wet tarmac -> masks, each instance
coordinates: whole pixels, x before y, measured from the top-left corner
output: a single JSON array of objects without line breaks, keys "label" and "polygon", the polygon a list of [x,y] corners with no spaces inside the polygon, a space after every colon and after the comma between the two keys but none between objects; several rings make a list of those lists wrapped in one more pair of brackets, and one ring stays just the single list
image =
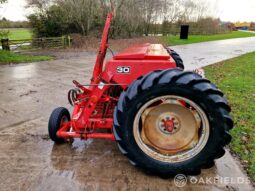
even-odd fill
[{"label": "wet tarmac", "polygon": [[72,82],[73,78],[83,83],[89,82],[95,58],[95,53],[59,53],[59,60],[47,62],[26,64],[0,66],[0,167],[1,171],[0,178],[0,191],[24,190],[39,191],[50,190],[90,190],[94,191],[109,190],[153,190],[169,191],[173,190],[200,191],[236,190],[245,191],[255,190],[246,180],[246,176],[242,171],[238,162],[227,152],[225,156],[216,162],[216,166],[207,170],[203,170],[201,175],[197,177],[190,177],[187,185],[181,188],[176,187],[173,179],[162,179],[158,177],[146,175],[141,171],[129,164],[128,160],[119,152],[115,143],[108,140],[89,140],[85,141],[75,140],[73,144],[55,145],[49,139],[47,133],[47,123],[50,114],[55,107],[62,106],[67,107],[71,112],[72,108],[68,104],[67,97],[67,93],[69,89],[73,88]]},{"label": "wet tarmac", "polygon": [[223,60],[230,59],[234,57],[237,57],[246,53],[252,52],[255,51],[255,37],[250,37],[246,38],[241,38],[224,40],[207,42],[190,44],[188,45],[182,45],[174,46],[173,49],[177,51],[182,57],[184,61],[187,70],[188,69],[195,69],[199,67],[205,66],[219,62]]}]

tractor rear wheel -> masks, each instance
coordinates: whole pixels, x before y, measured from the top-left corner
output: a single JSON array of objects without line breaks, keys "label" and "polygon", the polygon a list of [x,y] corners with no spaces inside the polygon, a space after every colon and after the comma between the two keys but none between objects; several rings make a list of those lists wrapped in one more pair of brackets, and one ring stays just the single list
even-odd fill
[{"label": "tractor rear wheel", "polygon": [[162,71],[155,71],[133,82],[126,91],[121,94],[119,101],[114,113],[114,132],[120,151],[129,158],[131,163],[140,167],[151,173],[165,177],[169,177],[178,174],[194,175],[199,174],[202,168],[210,167],[214,160],[224,155],[224,146],[230,142],[231,138],[228,132],[233,126],[233,121],[229,114],[230,108],[222,92],[219,91],[216,86],[206,79],[204,79],[199,75],[192,72],[184,72],[179,68]]},{"label": "tractor rear wheel", "polygon": [[69,111],[65,108],[62,107],[56,108],[52,113],[49,120],[48,127],[48,131],[50,139],[56,143],[64,143],[65,141],[65,139],[58,137],[57,132],[59,130],[63,123],[70,121],[70,115]]},{"label": "tractor rear wheel", "polygon": [[169,54],[174,60],[176,63],[176,67],[180,68],[184,70],[185,67],[184,66],[183,61],[180,55],[175,51],[174,50],[167,47],[166,49]]}]

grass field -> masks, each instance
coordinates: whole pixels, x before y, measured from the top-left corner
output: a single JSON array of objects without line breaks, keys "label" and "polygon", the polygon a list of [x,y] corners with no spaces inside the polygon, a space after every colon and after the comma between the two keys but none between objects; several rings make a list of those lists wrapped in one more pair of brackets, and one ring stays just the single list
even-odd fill
[{"label": "grass field", "polygon": [[54,58],[50,56],[35,56],[27,55],[17,54],[12,52],[6,51],[1,51],[0,49],[0,64],[17,63],[31,62],[44,61],[51,60]]},{"label": "grass field", "polygon": [[168,46],[172,45],[189,44],[194,43],[211,41],[218,40],[230,39],[237,38],[250,37],[255,36],[255,33],[244,32],[238,31],[233,31],[233,32],[225,34],[213,35],[190,35],[188,40],[180,40],[179,36],[176,36],[162,37],[164,41],[165,41]]},{"label": "grass field", "polygon": [[22,28],[18,28],[16,29],[6,29],[4,30],[9,30],[10,32],[8,36],[10,40],[18,40],[31,39],[32,37],[32,33],[31,29]]},{"label": "grass field", "polygon": [[232,115],[234,116],[235,124],[235,128],[231,132],[233,138],[230,146],[233,152],[239,155],[246,167],[248,172],[253,180],[255,181],[255,52],[214,65],[205,68],[207,78],[208,78],[217,84],[218,86],[227,96],[232,108]]}]

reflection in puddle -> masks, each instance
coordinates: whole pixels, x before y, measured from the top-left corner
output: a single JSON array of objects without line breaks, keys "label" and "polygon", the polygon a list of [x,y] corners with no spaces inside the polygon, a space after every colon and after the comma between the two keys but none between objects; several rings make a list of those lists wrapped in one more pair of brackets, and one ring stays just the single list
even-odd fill
[{"label": "reflection in puddle", "polygon": [[93,141],[93,139],[83,140],[76,139],[76,141],[75,139],[72,145],[72,148],[77,152],[81,152],[88,148],[89,146]]},{"label": "reflection in puddle", "polygon": [[35,76],[37,73],[37,68],[35,64],[27,64],[29,65],[24,65],[14,66],[12,72],[11,76],[14,78],[19,79],[25,78],[29,78]]}]

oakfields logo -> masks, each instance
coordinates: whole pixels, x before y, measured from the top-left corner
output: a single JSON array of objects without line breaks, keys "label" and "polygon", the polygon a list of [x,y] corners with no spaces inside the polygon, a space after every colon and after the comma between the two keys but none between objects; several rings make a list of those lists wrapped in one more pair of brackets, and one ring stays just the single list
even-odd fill
[{"label": "oakfields logo", "polygon": [[175,176],[174,181],[175,185],[178,187],[184,187],[187,183],[187,177],[186,176],[182,174],[179,174]]},{"label": "oakfields logo", "polygon": [[177,174],[174,179],[174,183],[176,187],[183,187],[187,185],[187,183],[192,184],[190,185],[201,184],[205,184],[209,185],[218,184],[240,184],[250,184],[250,180],[248,178],[242,177],[222,177],[218,176],[214,177],[192,177],[194,176],[188,177],[182,174]]}]

